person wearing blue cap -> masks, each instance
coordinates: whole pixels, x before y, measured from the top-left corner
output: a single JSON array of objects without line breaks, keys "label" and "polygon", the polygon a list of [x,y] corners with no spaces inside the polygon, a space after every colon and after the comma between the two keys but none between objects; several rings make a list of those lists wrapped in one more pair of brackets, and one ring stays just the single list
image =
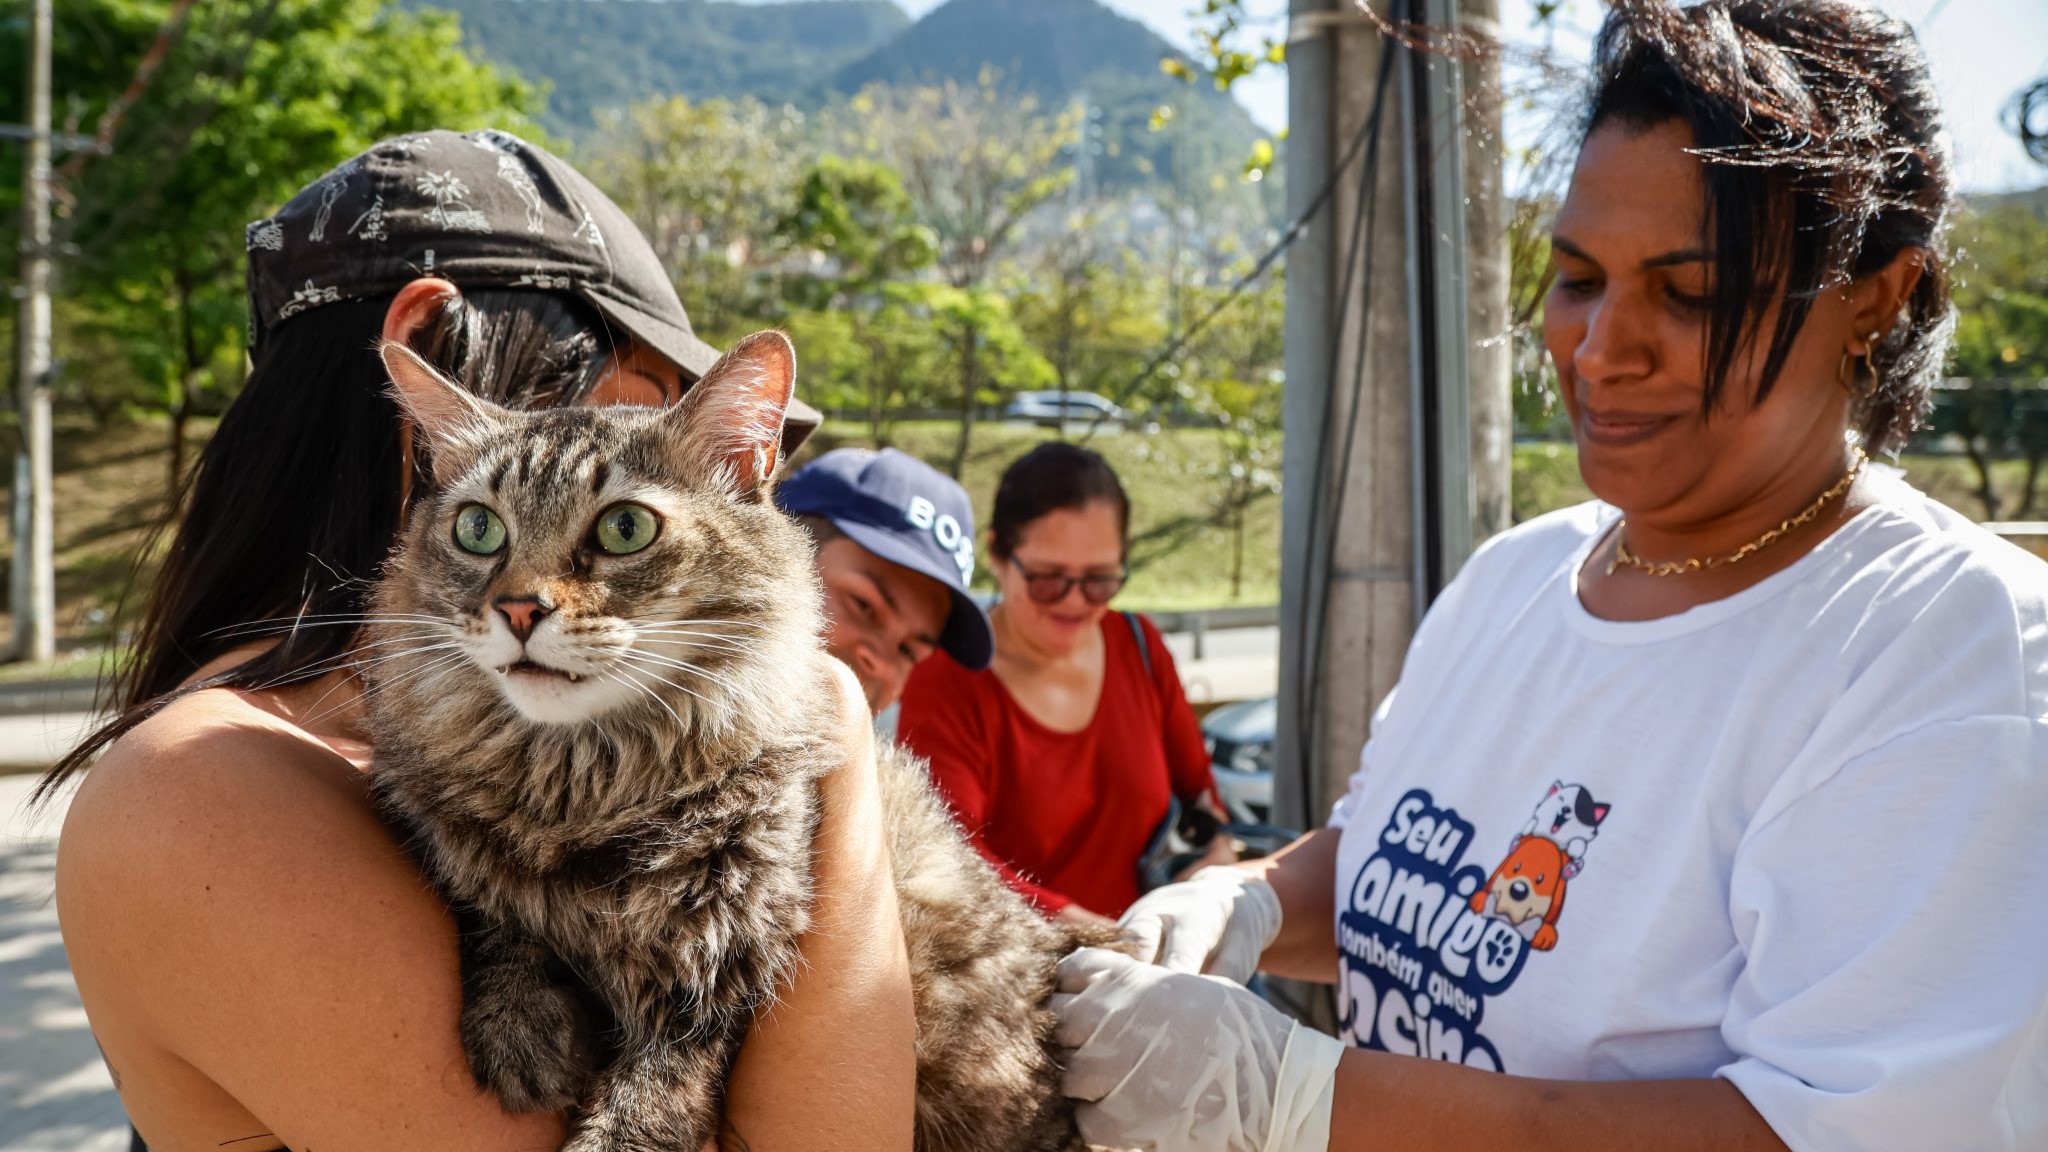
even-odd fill
[{"label": "person wearing blue cap", "polygon": [[785,479],[776,490],[778,506],[808,527],[817,543],[817,560],[829,621],[827,649],[855,672],[873,712],[882,713],[899,699],[913,666],[940,649],[967,669],[986,669],[994,655],[994,639],[988,616],[967,591],[975,566],[974,523],[969,497],[958,483],[923,462],[894,449],[842,448],[823,454]]}]

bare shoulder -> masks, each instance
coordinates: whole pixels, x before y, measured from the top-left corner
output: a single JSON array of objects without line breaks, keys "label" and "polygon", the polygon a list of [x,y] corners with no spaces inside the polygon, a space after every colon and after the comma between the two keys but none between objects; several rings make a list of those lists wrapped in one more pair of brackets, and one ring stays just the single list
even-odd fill
[{"label": "bare shoulder", "polygon": [[253,819],[260,830],[357,809],[363,819],[374,824],[364,787],[352,767],[304,733],[232,692],[210,690],[179,700],[117,740],[88,773],[72,803],[61,846],[71,857],[98,856],[97,848],[128,856],[141,847],[184,854],[230,846],[202,832],[232,833]]},{"label": "bare shoulder", "polygon": [[[372,810],[363,774],[312,737],[236,694],[214,690],[179,701],[117,741],[88,775],[74,799],[59,844],[58,905],[68,951],[95,1033],[120,1077],[123,1101],[154,1148],[207,1147],[255,1130],[224,1131],[253,1115],[291,1147],[386,1147],[429,1140],[439,1147],[554,1147],[560,1136],[555,1117],[510,1117],[469,1078],[457,1038],[460,992],[453,926],[446,910]],[[332,1092],[338,1077],[351,1091]]]}]

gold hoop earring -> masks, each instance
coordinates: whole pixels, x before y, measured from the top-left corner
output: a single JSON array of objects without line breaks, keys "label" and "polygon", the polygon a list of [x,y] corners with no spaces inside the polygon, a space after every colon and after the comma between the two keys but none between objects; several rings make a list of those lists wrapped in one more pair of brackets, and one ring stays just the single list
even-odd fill
[{"label": "gold hoop earring", "polygon": [[1867,377],[1868,383],[1860,394],[1866,397],[1873,395],[1878,391],[1879,380],[1874,361],[1876,347],[1882,333],[1874,330],[1867,338],[1866,350],[1863,356],[1863,375]]}]

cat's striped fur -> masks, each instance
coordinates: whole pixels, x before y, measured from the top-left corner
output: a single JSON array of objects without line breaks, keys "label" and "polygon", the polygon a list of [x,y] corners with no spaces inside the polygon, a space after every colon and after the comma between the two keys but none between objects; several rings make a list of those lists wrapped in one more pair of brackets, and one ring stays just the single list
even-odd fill
[{"label": "cat's striped fur", "polygon": [[[385,353],[403,402],[424,434],[435,479],[377,586],[367,640],[374,793],[454,907],[463,928],[464,1042],[477,1078],[514,1108],[572,1111],[571,1150],[697,1150],[716,1129],[728,1066],[754,1013],[793,972],[808,916],[817,779],[835,760],[816,574],[805,535],[766,500],[776,436],[793,377],[793,354],[779,334],[745,340],[673,410],[581,408],[509,414],[466,397],[400,349]],[[918,1147],[932,1152],[1049,1152],[1082,1147],[1057,1086],[1046,1003],[1057,958],[1082,940],[1034,914],[964,842],[916,762],[885,749],[880,770],[918,1014]],[[614,556],[593,545],[593,521],[622,500],[654,510],[661,530],[642,551]],[[471,503],[498,514],[508,542],[488,557],[459,547],[450,524]],[[528,637],[515,636],[499,597],[538,597],[548,610]]]}]

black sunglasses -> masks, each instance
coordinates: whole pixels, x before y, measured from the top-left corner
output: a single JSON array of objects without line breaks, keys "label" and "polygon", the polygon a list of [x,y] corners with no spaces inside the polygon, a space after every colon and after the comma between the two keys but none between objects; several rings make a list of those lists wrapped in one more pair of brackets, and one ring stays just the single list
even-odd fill
[{"label": "black sunglasses", "polygon": [[1115,596],[1127,582],[1127,572],[1121,571],[1111,574],[1094,574],[1076,577],[1058,573],[1034,573],[1012,557],[1011,562],[1025,580],[1027,594],[1035,603],[1054,604],[1064,599],[1072,588],[1079,584],[1085,600],[1092,605],[1103,605]]}]

